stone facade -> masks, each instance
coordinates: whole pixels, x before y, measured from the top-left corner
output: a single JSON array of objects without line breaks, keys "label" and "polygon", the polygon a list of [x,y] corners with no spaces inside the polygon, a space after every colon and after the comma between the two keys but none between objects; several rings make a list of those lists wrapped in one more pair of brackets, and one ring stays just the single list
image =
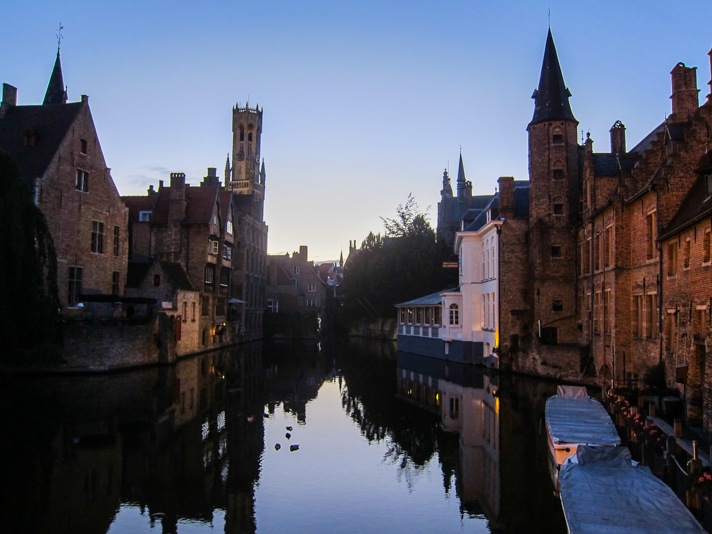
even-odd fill
[{"label": "stone facade", "polygon": [[8,152],[18,165],[21,176],[33,184],[35,201],[45,216],[52,235],[57,256],[59,299],[63,308],[72,307],[86,296],[105,295],[122,296],[125,284],[128,254],[128,213],[122,202],[105,161],[89,105],[88,96],[82,95],[80,102],[68,103],[62,81],[59,52],[43,106],[17,106],[17,90],[5,83],[3,87],[3,100],[0,109],[0,147]]}]

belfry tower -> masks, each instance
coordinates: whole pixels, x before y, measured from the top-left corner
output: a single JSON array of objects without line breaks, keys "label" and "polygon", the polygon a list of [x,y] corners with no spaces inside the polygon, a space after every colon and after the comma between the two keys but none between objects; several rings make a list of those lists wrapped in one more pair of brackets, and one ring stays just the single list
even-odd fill
[{"label": "belfry tower", "polygon": [[576,240],[575,225],[580,221],[580,183],[579,146],[577,142],[578,121],[574,117],[569,102],[570,92],[565,85],[552,35],[550,29],[547,38],[539,84],[532,96],[535,102],[533,117],[527,128],[529,136],[530,209],[529,216],[531,294],[530,298],[533,305],[533,328],[543,344],[572,344],[577,341],[576,318],[576,291],[573,283],[576,279]]},{"label": "belfry tower", "polygon": [[253,206],[257,211],[252,213],[253,217],[262,220],[262,209],[264,204],[265,184],[264,162],[260,158],[263,110],[258,106],[251,108],[247,102],[244,106],[237,105],[233,107],[233,119],[232,123],[233,139],[231,176],[226,178],[227,187],[239,195],[252,195]]}]

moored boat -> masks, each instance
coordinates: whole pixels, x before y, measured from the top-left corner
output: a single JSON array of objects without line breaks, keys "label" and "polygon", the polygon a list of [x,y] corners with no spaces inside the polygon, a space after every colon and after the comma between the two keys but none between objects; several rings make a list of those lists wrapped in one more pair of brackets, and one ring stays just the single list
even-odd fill
[{"label": "moored boat", "polygon": [[578,534],[624,532],[628,534],[667,533],[672,534],[706,532],[669,486],[653,474],[648,467],[639,465],[631,460],[630,451],[625,447],[591,447],[580,444],[576,453],[565,461],[560,470],[560,495],[568,532]]},{"label": "moored boat", "polygon": [[558,479],[560,467],[565,460],[577,452],[578,446],[585,445],[615,447],[620,445],[621,441],[613,422],[603,406],[593,398],[589,397],[584,387],[574,386],[558,386],[556,395],[548,399],[545,408],[546,434],[547,433],[549,469],[555,488],[558,492]]}]

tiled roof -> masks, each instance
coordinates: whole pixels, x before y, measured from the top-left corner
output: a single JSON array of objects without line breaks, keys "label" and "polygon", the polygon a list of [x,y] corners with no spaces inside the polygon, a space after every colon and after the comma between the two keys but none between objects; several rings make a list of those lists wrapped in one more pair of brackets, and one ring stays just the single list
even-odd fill
[{"label": "tiled roof", "polygon": [[[32,106],[17,106],[9,108],[4,116],[0,121],[0,148],[5,149],[17,165],[22,177],[30,180],[43,176],[72,124],[85,103],[79,102],[60,105]],[[26,136],[31,136],[33,143],[26,143]]]},{"label": "tiled roof", "polygon": [[569,120],[577,122],[572,112],[569,102],[570,92],[565,85],[551,31],[549,30],[547,38],[539,84],[532,97],[535,101],[535,111],[530,125],[553,120]]},{"label": "tiled roof", "polygon": [[402,303],[395,305],[399,307],[414,306],[418,306],[439,305],[442,300],[441,294],[444,293],[459,292],[461,288],[457,287],[455,288],[445,289],[438,292],[434,293],[421,297]]},{"label": "tiled roof", "polygon": [[[222,188],[218,186],[211,186],[191,187],[186,184],[185,188],[186,210],[185,218],[182,222],[185,224],[210,224],[218,195]],[[162,187],[158,193],[158,200],[155,206],[154,214],[152,219],[155,224],[168,224],[168,218],[171,187]]]},{"label": "tiled roof", "polygon": [[151,211],[155,209],[155,203],[158,196],[154,194],[155,195],[135,196],[121,196],[122,200],[129,210],[129,223],[138,222],[139,220],[139,213],[142,211]]},{"label": "tiled roof", "polygon": [[[665,230],[661,234],[660,239],[663,239],[671,235],[679,232],[702,219],[712,216],[712,198],[707,189],[706,176],[702,173],[694,184],[681,204],[677,212]],[[702,163],[707,165],[709,169],[712,169],[712,152],[704,158]]]}]

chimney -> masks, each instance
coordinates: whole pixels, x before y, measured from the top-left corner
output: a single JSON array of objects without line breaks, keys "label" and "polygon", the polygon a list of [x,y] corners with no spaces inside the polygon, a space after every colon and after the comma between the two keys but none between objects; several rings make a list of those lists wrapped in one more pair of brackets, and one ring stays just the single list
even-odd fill
[{"label": "chimney", "polygon": [[508,177],[500,177],[498,180],[499,193],[500,217],[506,219],[514,217],[514,178],[510,176]]},{"label": "chimney", "polygon": [[672,116],[671,118],[673,122],[683,122],[689,120],[698,109],[698,95],[699,91],[697,87],[696,72],[696,67],[687,68],[684,63],[680,62],[675,66],[671,72],[672,86]]},{"label": "chimney", "polygon": [[185,193],[185,173],[171,173],[170,176],[169,216],[169,222],[181,222],[185,217],[186,206]]},{"label": "chimney", "polygon": [[0,118],[4,117],[4,116],[8,109],[17,105],[17,88],[7,83],[3,83],[3,88],[2,101],[0,104]]},{"label": "chimney", "polygon": [[619,120],[614,123],[614,124],[610,130],[611,148],[611,153],[614,155],[621,155],[626,153],[626,148],[625,125]]},{"label": "chimney", "polygon": [[309,261],[308,260],[308,247],[303,245],[301,245],[299,249],[299,255],[301,260],[305,262]]},{"label": "chimney", "polygon": [[220,186],[222,185],[217,175],[217,169],[213,167],[207,167],[207,175],[203,179],[201,183],[201,187],[204,186]]}]

